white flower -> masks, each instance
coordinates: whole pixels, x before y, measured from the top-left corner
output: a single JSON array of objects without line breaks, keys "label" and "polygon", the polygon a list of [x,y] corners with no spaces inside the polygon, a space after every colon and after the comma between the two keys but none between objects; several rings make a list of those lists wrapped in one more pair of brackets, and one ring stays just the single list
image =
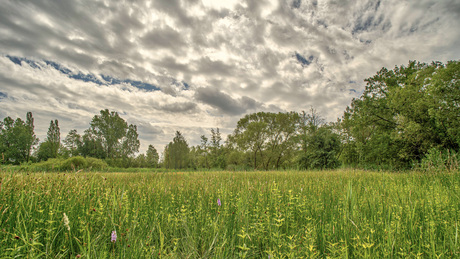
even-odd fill
[{"label": "white flower", "polygon": [[68,229],[66,230],[70,231],[70,228],[69,223],[70,223],[68,218],[66,214],[64,213],[63,212],[63,216],[64,226]]}]

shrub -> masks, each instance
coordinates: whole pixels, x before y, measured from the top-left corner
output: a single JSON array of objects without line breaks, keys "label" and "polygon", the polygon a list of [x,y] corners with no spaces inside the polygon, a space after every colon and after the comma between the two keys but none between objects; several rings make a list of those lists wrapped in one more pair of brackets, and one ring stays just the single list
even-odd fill
[{"label": "shrub", "polygon": [[77,170],[84,169],[88,168],[88,164],[87,160],[83,157],[79,156],[75,156],[67,159],[63,161],[61,168],[62,171],[73,171]]},{"label": "shrub", "polygon": [[105,170],[108,168],[108,164],[104,161],[100,159],[89,157],[87,159],[86,157],[87,165],[88,169],[93,170]]},{"label": "shrub", "polygon": [[72,157],[65,159],[57,159],[55,158],[44,161],[38,163],[28,164],[24,164],[21,169],[29,171],[66,171],[89,170],[104,170],[108,168],[108,166],[106,162],[102,160],[94,158],[89,158],[91,157],[86,158],[79,156]]},{"label": "shrub", "polygon": [[455,151],[447,150],[442,151],[436,148],[431,148],[427,153],[421,162],[421,169],[425,171],[437,172],[444,171],[459,171],[459,165],[460,159]]}]

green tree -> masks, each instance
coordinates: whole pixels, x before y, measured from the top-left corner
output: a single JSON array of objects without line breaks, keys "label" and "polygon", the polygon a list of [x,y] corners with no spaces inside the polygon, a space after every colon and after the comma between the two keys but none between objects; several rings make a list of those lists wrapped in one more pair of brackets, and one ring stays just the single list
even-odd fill
[{"label": "green tree", "polygon": [[459,147],[458,134],[459,129],[458,118],[459,110],[458,101],[459,85],[458,81],[459,67],[458,61],[450,62],[446,65],[436,62],[428,64],[411,61],[408,66],[395,67],[392,71],[383,67],[374,77],[366,79],[366,89],[361,97],[353,100],[351,106],[347,107],[341,122],[342,133],[345,144],[341,159],[349,165],[352,160],[356,160],[355,164],[368,167],[407,168],[421,160],[431,148],[449,149],[457,151]]},{"label": "green tree", "polygon": [[70,130],[63,142],[65,147],[69,150],[70,154],[70,156],[76,156],[81,155],[81,152],[80,151],[83,145],[82,138],[78,133],[76,129],[72,129],[74,130]]},{"label": "green tree", "polygon": [[51,142],[47,141],[40,143],[36,152],[36,156],[39,162],[40,161],[45,161],[49,159],[49,158],[53,158],[53,146]]},{"label": "green tree", "polygon": [[268,131],[267,124],[264,118],[267,113],[261,112],[257,113],[249,114],[239,120],[233,134],[229,136],[229,143],[234,147],[240,151],[250,154],[252,160],[253,168],[257,169],[260,165],[264,155],[264,144],[267,137]]},{"label": "green tree", "polygon": [[275,168],[278,169],[283,164],[285,160],[289,160],[289,158],[294,156],[297,144],[296,142],[299,123],[298,124],[300,118],[298,113],[294,112],[289,112],[287,113],[272,113],[267,116],[268,129],[269,133],[265,144],[265,148],[267,152],[266,158],[264,164],[265,169]]},{"label": "green tree", "polygon": [[46,139],[44,142],[40,143],[39,147],[37,151],[37,157],[39,161],[44,161],[50,158],[57,158],[58,156],[61,145],[60,140],[60,131],[58,123],[58,120],[52,121],[54,120],[51,120]]},{"label": "green tree", "polygon": [[128,129],[128,125],[125,120],[120,117],[117,112],[111,112],[107,109],[100,111],[100,115],[95,115],[90,123],[90,127],[91,133],[96,138],[91,138],[98,141],[102,144],[103,149],[105,153],[105,157],[110,158],[116,158],[121,156],[122,150],[122,141],[126,134]]},{"label": "green tree", "polygon": [[80,151],[81,155],[85,157],[92,157],[96,158],[103,159],[107,158],[107,149],[105,149],[103,144],[103,140],[99,135],[94,132],[92,128],[90,128],[84,131],[84,135],[82,137],[82,145]]},{"label": "green tree", "polygon": [[58,156],[58,152],[61,144],[60,141],[60,129],[58,124],[58,120],[53,121],[50,122],[50,125],[47,136],[47,140],[45,140],[51,144],[52,152],[52,157],[55,158]]},{"label": "green tree", "polygon": [[32,113],[28,112],[27,115],[27,120],[25,123],[22,119],[18,118],[14,120],[10,117],[4,118],[1,129],[0,140],[0,147],[2,154],[2,161],[5,163],[12,163],[17,164],[29,161],[31,153],[32,148],[36,144],[38,140],[34,133],[33,120]]},{"label": "green tree", "polygon": [[149,145],[147,150],[146,153],[146,157],[145,159],[148,167],[153,168],[157,168],[159,165],[159,155],[157,151],[153,145]]},{"label": "green tree", "polygon": [[36,145],[38,144],[39,140],[36,136],[34,132],[34,119],[32,113],[33,112],[27,112],[26,117],[27,134],[26,143],[27,148],[26,157],[26,161],[28,161],[30,160],[30,156],[32,152],[32,148]]},{"label": "green tree", "polygon": [[132,156],[137,152],[139,151],[140,143],[138,139],[137,126],[135,125],[130,124],[126,133],[126,135],[123,140],[122,149],[123,158],[124,157],[128,157]]},{"label": "green tree", "polygon": [[197,159],[196,163],[197,167],[204,168],[210,168],[208,159],[209,157],[209,149],[208,138],[204,135],[202,135],[201,138],[201,142],[200,146],[196,147],[195,150],[194,150],[197,155],[196,159]]},{"label": "green tree", "polygon": [[323,125],[315,130],[310,132],[305,138],[306,150],[302,151],[299,161],[299,166],[304,169],[329,169],[338,167],[340,164],[338,157],[340,150],[340,139],[338,135],[334,133],[331,126]]},{"label": "green tree", "polygon": [[296,145],[295,138],[297,131],[299,116],[296,112],[284,113],[272,113],[261,112],[247,115],[238,121],[237,126],[232,135],[229,136],[229,150],[235,150],[248,154],[254,169],[261,168],[266,169],[275,168],[279,168],[286,158],[292,155],[295,150]]},{"label": "green tree", "polygon": [[165,147],[164,156],[165,159],[164,164],[166,168],[170,168],[179,169],[187,168],[189,164],[189,154],[190,150],[187,142],[183,136],[179,131],[176,131],[176,134],[172,141]]}]

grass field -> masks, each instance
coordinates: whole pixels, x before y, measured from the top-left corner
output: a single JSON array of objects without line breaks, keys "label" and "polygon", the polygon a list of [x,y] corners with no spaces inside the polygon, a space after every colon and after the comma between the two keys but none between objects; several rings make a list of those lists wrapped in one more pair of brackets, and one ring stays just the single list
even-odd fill
[{"label": "grass field", "polygon": [[[459,233],[460,213],[460,174],[385,173],[356,171],[336,171],[314,172],[287,171],[283,172],[195,172],[173,173],[0,173],[0,258],[26,257],[31,258],[279,258],[417,258],[460,257]],[[116,230],[116,241],[112,241],[112,232]]]}]

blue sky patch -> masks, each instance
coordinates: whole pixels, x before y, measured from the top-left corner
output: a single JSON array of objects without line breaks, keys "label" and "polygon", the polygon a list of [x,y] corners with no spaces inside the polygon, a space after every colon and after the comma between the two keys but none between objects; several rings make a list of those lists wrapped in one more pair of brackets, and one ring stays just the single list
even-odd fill
[{"label": "blue sky patch", "polygon": [[[45,64],[66,75],[70,78],[86,82],[91,82],[100,85],[112,85],[126,83],[124,84],[129,84],[139,89],[150,91],[157,91],[162,89],[152,84],[146,83],[140,81],[128,79],[121,80],[113,77],[101,74],[103,81],[102,81],[97,77],[93,74],[85,74],[81,72],[75,73],[70,69],[55,62],[47,60],[44,60]],[[38,69],[42,69],[39,63],[35,61],[26,58],[18,57],[7,55],[6,57],[10,59],[14,63],[21,66],[24,62],[33,68]]]},{"label": "blue sky patch", "polygon": [[313,55],[309,56],[309,58],[307,59],[298,53],[296,51],[295,56],[296,58],[299,63],[301,63],[302,66],[306,66],[310,65],[314,58],[314,56]]}]

